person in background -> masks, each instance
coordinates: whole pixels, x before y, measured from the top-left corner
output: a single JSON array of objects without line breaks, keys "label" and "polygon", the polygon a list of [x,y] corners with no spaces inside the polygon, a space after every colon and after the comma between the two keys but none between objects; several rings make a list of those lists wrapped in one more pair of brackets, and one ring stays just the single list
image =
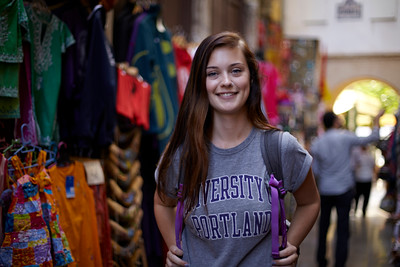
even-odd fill
[{"label": "person in background", "polygon": [[352,155],[352,161],[354,165],[354,177],[356,185],[355,201],[354,214],[356,214],[358,206],[360,196],[363,196],[363,202],[362,209],[363,217],[365,217],[369,200],[370,193],[372,185],[372,182],[375,177],[376,171],[375,157],[370,152],[367,145],[363,145],[354,149]]},{"label": "person in background", "polygon": [[[271,207],[269,186],[266,178],[266,167],[262,157],[261,142],[264,131],[274,129],[263,114],[261,108],[261,92],[257,61],[245,42],[238,34],[231,32],[224,32],[207,37],[201,42],[196,52],[173,134],[161,158],[156,171],[157,188],[154,198],[154,207],[157,223],[168,249],[165,266],[268,266],[293,266],[298,258],[298,248],[311,229],[319,214],[319,196],[311,168],[312,158],[293,136],[286,132],[282,136],[282,160],[283,182],[286,189],[292,192],[298,204],[288,232],[288,246],[278,252],[281,259],[273,259],[271,249]],[[184,226],[181,241],[176,242],[175,223],[178,186],[183,181],[182,198],[184,202]],[[262,223],[263,228],[256,227]]]},{"label": "person in background", "polygon": [[326,112],[323,117],[323,121],[325,132],[313,141],[310,148],[310,152],[314,159],[313,164],[313,168],[317,182],[321,200],[321,212],[319,222],[319,231],[317,251],[317,261],[320,267],[324,267],[328,266],[328,262],[326,258],[326,249],[327,233],[330,225],[331,217],[331,210],[336,207],[337,215],[337,219],[335,261],[335,267],[344,267],[348,256],[348,240],[350,235],[349,226],[349,214],[352,201],[354,197],[354,181],[351,163],[351,152],[353,147],[368,144],[379,140],[379,119],[385,111],[381,110],[373,120],[373,129],[370,135],[366,137],[358,137],[352,132],[343,128],[343,120],[331,111]]}]

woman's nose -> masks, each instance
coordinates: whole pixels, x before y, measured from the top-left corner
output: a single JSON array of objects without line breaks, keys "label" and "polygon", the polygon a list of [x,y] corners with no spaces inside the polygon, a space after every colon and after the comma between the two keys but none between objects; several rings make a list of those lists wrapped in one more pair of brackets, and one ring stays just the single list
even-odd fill
[{"label": "woman's nose", "polygon": [[225,73],[222,78],[223,79],[222,81],[222,85],[227,86],[231,86],[232,84],[232,82],[228,74],[226,73]]}]

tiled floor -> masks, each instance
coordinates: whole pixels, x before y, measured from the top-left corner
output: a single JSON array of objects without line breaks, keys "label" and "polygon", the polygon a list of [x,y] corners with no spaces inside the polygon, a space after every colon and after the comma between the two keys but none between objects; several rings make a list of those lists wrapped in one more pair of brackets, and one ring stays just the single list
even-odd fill
[{"label": "tiled floor", "polygon": [[[390,267],[394,265],[389,262],[390,258],[389,254],[391,250],[392,240],[393,224],[388,220],[389,214],[379,208],[380,201],[385,192],[385,185],[380,179],[372,188],[369,205],[366,217],[362,217],[360,209],[355,215],[353,209],[350,214],[350,223],[351,231],[349,257],[348,256],[347,267]],[[318,220],[316,224],[301,246],[301,255],[297,267],[314,267],[318,266],[315,260],[315,256],[317,244],[317,238]],[[332,222],[328,234],[328,258],[330,263],[329,267],[333,267],[334,261],[333,257],[336,221],[336,211],[332,212]]]}]

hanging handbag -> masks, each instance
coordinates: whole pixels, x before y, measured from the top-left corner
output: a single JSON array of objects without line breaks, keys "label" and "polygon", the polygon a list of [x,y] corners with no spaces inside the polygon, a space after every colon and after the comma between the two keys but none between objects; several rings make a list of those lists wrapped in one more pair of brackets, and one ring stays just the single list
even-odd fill
[{"label": "hanging handbag", "polygon": [[396,197],[391,193],[386,193],[384,197],[381,200],[380,204],[380,208],[385,211],[391,213],[395,211],[396,209]]}]

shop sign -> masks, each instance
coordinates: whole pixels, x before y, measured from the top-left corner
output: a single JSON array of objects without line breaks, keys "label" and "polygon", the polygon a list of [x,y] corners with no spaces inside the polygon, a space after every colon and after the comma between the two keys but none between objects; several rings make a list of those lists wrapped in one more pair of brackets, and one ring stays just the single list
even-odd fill
[{"label": "shop sign", "polygon": [[362,5],[361,4],[356,2],[353,0],[346,0],[343,4],[339,4],[337,10],[338,14],[337,14],[339,19],[354,18],[361,18]]}]

